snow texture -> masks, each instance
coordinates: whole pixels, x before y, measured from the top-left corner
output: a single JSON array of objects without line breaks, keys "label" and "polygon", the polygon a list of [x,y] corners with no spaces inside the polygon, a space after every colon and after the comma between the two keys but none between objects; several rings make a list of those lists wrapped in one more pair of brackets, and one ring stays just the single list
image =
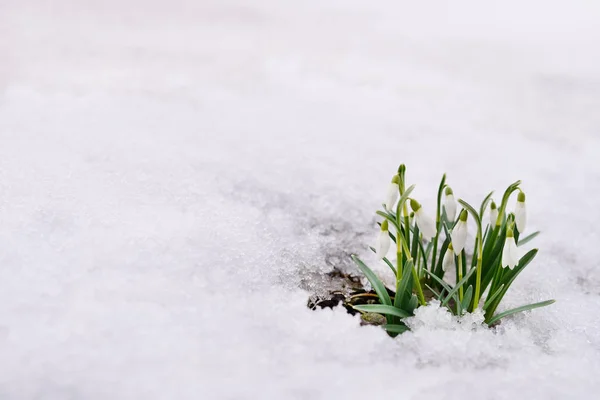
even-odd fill
[{"label": "snow texture", "polygon": [[[598,231],[600,182],[600,6],[595,1],[396,1],[323,0],[319,1],[159,0],[0,0],[0,399],[465,399],[595,399],[600,391],[600,252]],[[500,190],[522,178],[528,206],[528,230],[544,231],[535,242],[541,253],[510,290],[502,309],[555,297],[555,305],[506,319],[496,331],[481,327],[478,314],[459,322],[434,303],[420,310],[410,323],[415,330],[392,340],[379,328],[365,327],[341,309],[312,312],[305,307],[308,295],[320,287],[315,277],[337,265],[356,272],[347,255],[357,252],[385,279],[391,279],[385,266],[365,250],[377,237],[374,214],[400,161],[406,163],[415,195],[431,215],[440,175],[445,171],[456,196],[477,204],[490,189]]]}]

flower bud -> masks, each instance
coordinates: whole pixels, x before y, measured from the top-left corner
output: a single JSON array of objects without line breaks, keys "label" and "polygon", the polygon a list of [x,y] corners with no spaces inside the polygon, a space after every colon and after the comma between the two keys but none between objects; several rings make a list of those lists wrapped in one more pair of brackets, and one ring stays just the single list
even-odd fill
[{"label": "flower bud", "polygon": [[381,225],[380,233],[376,241],[375,249],[377,258],[380,259],[384,258],[388,252],[390,247],[391,241],[388,230],[388,221],[384,220]]},{"label": "flower bud", "polygon": [[449,221],[454,221],[454,220],[456,216],[456,202],[452,190],[448,185],[445,190],[445,193],[444,208]]},{"label": "flower bud", "polygon": [[396,203],[398,199],[399,195],[399,176],[395,175],[392,180],[388,188],[388,192],[384,203],[384,207],[388,210],[392,210]]},{"label": "flower bud", "polygon": [[467,210],[463,209],[460,214],[459,220],[453,229],[451,235],[453,248],[456,255],[460,255],[465,246],[467,237],[467,222],[468,214]]},{"label": "flower bud", "polygon": [[507,266],[511,269],[518,265],[519,261],[518,247],[517,246],[514,237],[513,229],[508,227],[507,231],[504,246],[502,253],[501,266],[503,267]]},{"label": "flower bud", "polygon": [[450,269],[454,266],[454,255],[452,243],[450,243],[446,252],[445,253],[442,264],[442,267],[444,271],[448,271]]},{"label": "flower bud", "polygon": [[493,201],[491,202],[490,211],[490,216],[489,214],[490,220],[490,226],[493,227],[495,226],[498,216],[498,211],[496,203]]},{"label": "flower bud", "polygon": [[527,216],[525,202],[525,195],[523,192],[519,192],[514,212],[515,218],[515,224],[520,234],[525,231],[526,224],[527,220]]},{"label": "flower bud", "polygon": [[434,221],[428,215],[424,213],[423,209],[419,203],[415,199],[410,199],[410,204],[415,214],[416,223],[420,231],[426,239],[430,240],[435,237],[437,230]]}]

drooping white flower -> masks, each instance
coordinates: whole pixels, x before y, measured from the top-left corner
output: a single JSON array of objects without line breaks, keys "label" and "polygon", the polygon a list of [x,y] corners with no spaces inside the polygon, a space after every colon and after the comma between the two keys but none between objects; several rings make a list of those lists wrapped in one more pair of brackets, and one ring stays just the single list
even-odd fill
[{"label": "drooping white flower", "polygon": [[491,202],[490,211],[490,216],[489,214],[490,220],[490,227],[492,227],[493,228],[496,224],[498,216],[498,211],[496,203],[493,201]]},{"label": "drooping white flower", "polygon": [[410,204],[415,214],[416,225],[417,225],[424,238],[431,240],[436,234],[437,230],[434,222],[423,210],[420,204],[415,200],[411,198]]},{"label": "drooping white flower", "polygon": [[467,237],[467,223],[468,213],[464,208],[460,214],[459,220],[453,229],[451,234],[452,244],[454,251],[456,255],[460,255],[465,246]]},{"label": "drooping white flower", "polygon": [[452,243],[450,243],[446,252],[442,263],[442,267],[444,271],[448,271],[450,269],[454,267],[454,255]]},{"label": "drooping white flower", "polygon": [[511,269],[518,265],[519,261],[519,253],[517,245],[514,238],[514,234],[512,229],[508,228],[502,254],[501,265],[503,267],[507,266]]},{"label": "drooping white flower", "polygon": [[525,195],[523,192],[519,192],[514,212],[515,218],[515,223],[519,233],[523,233],[526,227],[527,217],[525,202]]},{"label": "drooping white flower", "polygon": [[384,220],[381,225],[381,229],[378,237],[377,238],[375,247],[377,259],[381,259],[386,256],[389,250],[391,241],[388,230],[388,221]]},{"label": "drooping white flower", "polygon": [[454,221],[454,220],[456,216],[456,209],[457,209],[455,200],[452,189],[448,186],[447,186],[445,190],[445,193],[444,208],[449,221]]},{"label": "drooping white flower", "polygon": [[392,210],[396,203],[398,199],[399,195],[399,176],[395,175],[392,180],[388,188],[388,192],[385,200],[384,207],[388,210]]}]

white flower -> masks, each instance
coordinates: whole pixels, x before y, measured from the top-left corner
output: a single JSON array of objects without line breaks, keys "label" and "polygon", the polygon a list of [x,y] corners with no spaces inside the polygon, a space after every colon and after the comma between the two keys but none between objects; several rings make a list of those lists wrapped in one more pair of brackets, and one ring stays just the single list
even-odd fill
[{"label": "white flower", "polygon": [[445,193],[444,208],[449,221],[454,221],[456,216],[456,203],[455,198],[454,198],[452,189],[448,186],[445,190]]},{"label": "white flower", "polygon": [[453,248],[456,255],[460,255],[465,246],[466,241],[467,237],[467,219],[468,215],[467,211],[463,209],[461,212],[459,220],[453,229],[451,234]]},{"label": "white flower", "polygon": [[496,224],[496,223],[498,216],[498,210],[495,202],[493,201],[491,202],[490,211],[490,216],[489,214],[490,220],[490,226],[493,228]]},{"label": "white flower", "polygon": [[415,200],[411,199],[410,203],[415,215],[416,224],[425,239],[431,240],[436,234],[437,230],[434,221],[428,215],[424,213],[423,209],[419,203]]},{"label": "white flower", "polygon": [[446,271],[454,267],[454,256],[452,244],[450,244],[444,256],[442,264],[443,270]]},{"label": "white flower", "polygon": [[384,220],[381,225],[381,229],[375,245],[376,255],[379,260],[386,256],[389,250],[391,241],[388,230],[388,224],[387,220]]},{"label": "white flower", "polygon": [[512,229],[509,228],[507,232],[506,238],[502,254],[501,265],[503,267],[507,266],[511,269],[518,265],[519,261],[519,254],[517,246],[514,238]]},{"label": "white flower", "polygon": [[398,175],[395,175],[392,180],[388,188],[388,191],[384,205],[387,210],[392,210],[398,199],[399,195],[399,179]]},{"label": "white flower", "polygon": [[525,202],[525,194],[521,191],[518,196],[517,203],[516,203],[514,212],[515,218],[515,223],[519,232],[520,233],[524,232],[526,227],[527,216]]}]

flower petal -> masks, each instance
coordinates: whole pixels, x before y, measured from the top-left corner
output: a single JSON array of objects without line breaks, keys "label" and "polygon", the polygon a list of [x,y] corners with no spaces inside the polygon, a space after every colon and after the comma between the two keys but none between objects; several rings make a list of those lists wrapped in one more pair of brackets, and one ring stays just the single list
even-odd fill
[{"label": "flower petal", "polygon": [[507,237],[504,246],[502,254],[502,258],[501,262],[503,267],[507,266],[512,270],[519,262],[519,254],[517,246],[514,237]]},{"label": "flower petal", "polygon": [[457,211],[456,203],[452,194],[445,196],[444,207],[445,211],[449,221],[454,221],[456,217],[456,209]]},{"label": "flower petal", "polygon": [[398,199],[399,195],[399,185],[395,183],[392,182],[388,188],[388,191],[384,205],[387,210],[392,210]]},{"label": "flower petal", "polygon": [[423,212],[422,208],[419,208],[415,213],[415,217],[417,225],[424,238],[430,240],[435,236],[437,231],[433,220]]},{"label": "flower petal", "polygon": [[526,207],[524,202],[517,201],[515,208],[514,215],[515,213],[515,223],[519,232],[521,233],[524,232],[526,226],[527,218]]},{"label": "flower petal", "polygon": [[390,247],[391,241],[388,231],[384,231],[380,231],[380,233],[377,239],[375,248],[376,250],[376,255],[378,259],[381,259],[386,256],[388,252]]},{"label": "flower petal", "polygon": [[452,241],[452,245],[454,249],[455,254],[458,255],[461,253],[465,246],[467,237],[467,225],[466,221],[460,220],[456,225],[452,231],[451,237]]}]

